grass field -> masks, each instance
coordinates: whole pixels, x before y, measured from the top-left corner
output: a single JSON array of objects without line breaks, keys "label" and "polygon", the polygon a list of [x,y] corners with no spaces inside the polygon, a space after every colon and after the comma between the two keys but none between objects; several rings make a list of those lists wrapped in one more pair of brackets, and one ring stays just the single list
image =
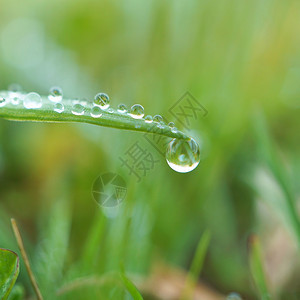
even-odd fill
[{"label": "grass field", "polygon": [[[67,98],[92,100],[99,91],[107,93],[115,109],[121,102],[129,106],[138,103],[144,106],[146,115],[160,114],[196,140],[200,144],[201,162],[194,171],[184,174],[173,171],[166,162],[163,147],[141,133],[75,123],[65,124],[16,122],[0,119],[0,247],[20,253],[10,223],[11,217],[16,219],[40,290],[45,299],[194,299],[208,300],[229,299],[300,299],[300,281],[299,158],[300,2],[295,0],[259,0],[117,1],[32,1],[0,0],[0,90],[6,90],[11,83],[19,83],[25,90],[47,95],[51,86],[59,85]],[[119,174],[124,180],[127,193],[121,204],[112,208],[104,208],[93,199],[94,181],[105,173]],[[20,273],[14,288],[17,299],[34,299],[34,293],[22,259]],[[132,162],[130,166],[125,164],[136,145],[152,162],[146,159],[138,165]],[[184,108],[184,114],[177,113],[180,106]]]}]

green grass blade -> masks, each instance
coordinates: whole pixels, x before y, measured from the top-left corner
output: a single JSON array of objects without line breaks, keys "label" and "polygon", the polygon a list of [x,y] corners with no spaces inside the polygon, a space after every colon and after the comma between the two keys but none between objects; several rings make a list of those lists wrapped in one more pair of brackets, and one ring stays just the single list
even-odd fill
[{"label": "green grass blade", "polygon": [[261,245],[257,236],[254,235],[250,237],[249,242],[250,253],[249,254],[249,263],[252,276],[255,284],[259,292],[261,300],[267,300],[271,299],[270,293],[269,293],[265,277],[262,261]]},{"label": "green grass blade", "polygon": [[143,298],[142,296],[136,287],[130,279],[125,275],[125,271],[123,266],[121,266],[121,270],[120,275],[121,280],[123,283],[126,289],[130,294],[133,298],[135,300],[143,300]]},{"label": "green grass blade", "polygon": [[19,273],[19,259],[17,254],[12,251],[5,249],[1,249],[0,247],[0,299],[4,300],[7,299],[15,283]]},{"label": "green grass blade", "polygon": [[254,122],[255,126],[255,134],[258,142],[258,146],[260,151],[261,156],[266,163],[273,174],[278,184],[281,188],[284,194],[285,204],[287,209],[288,217],[290,223],[297,240],[300,249],[300,222],[296,207],[296,198],[291,186],[290,185],[290,180],[286,170],[285,169],[283,163],[279,162],[278,156],[275,150],[276,148],[272,142],[270,138],[267,127],[266,122],[262,114],[257,114]]},{"label": "green grass blade", "polygon": [[[127,114],[123,114],[115,110],[111,113],[106,110],[102,110],[102,116],[98,118],[91,117],[91,110],[94,103],[86,101],[84,108],[84,115],[74,115],[72,112],[72,108],[75,100],[63,99],[61,103],[64,105],[64,111],[61,113],[54,111],[54,103],[50,102],[46,96],[42,96],[42,107],[35,109],[28,109],[23,106],[21,100],[19,105],[14,105],[9,103],[4,106],[0,107],[0,118],[19,121],[59,122],[76,122],[87,123],[102,126],[135,131],[147,132],[151,132],[173,138],[188,139],[189,137],[185,134],[179,131],[174,133],[169,126],[164,126],[163,128],[159,128],[153,123],[146,123],[144,119],[135,119]],[[0,91],[1,98],[9,99],[9,92],[5,91]]]},{"label": "green grass blade", "polygon": [[204,261],[210,241],[211,236],[209,231],[205,231],[202,235],[198,243],[198,245],[191,265],[183,291],[181,298],[182,300],[186,299],[190,299],[193,291],[196,285],[203,266]]}]

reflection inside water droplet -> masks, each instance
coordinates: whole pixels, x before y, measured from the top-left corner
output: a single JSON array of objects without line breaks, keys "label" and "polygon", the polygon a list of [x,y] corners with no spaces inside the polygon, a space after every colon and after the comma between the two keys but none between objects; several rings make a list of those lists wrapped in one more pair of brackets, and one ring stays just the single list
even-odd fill
[{"label": "reflection inside water droplet", "polygon": [[53,102],[59,102],[61,101],[63,97],[63,93],[61,88],[59,87],[52,87],[49,92],[48,99]]},{"label": "reflection inside water droplet", "polygon": [[122,113],[126,113],[127,112],[127,108],[125,104],[119,104],[118,107],[118,112]]},{"label": "reflection inside water droplet", "polygon": [[80,105],[82,104],[76,103],[78,104],[74,104],[72,108],[72,113],[75,115],[83,115],[84,113],[84,106]]},{"label": "reflection inside water droplet", "polygon": [[104,110],[108,108],[110,106],[110,102],[109,97],[107,94],[103,93],[100,93],[96,94],[96,95],[94,99],[94,105],[98,106],[102,109]]},{"label": "reflection inside water droplet", "polygon": [[153,117],[151,115],[147,115],[145,118],[145,122],[148,123],[152,123],[153,121]]},{"label": "reflection inside water droplet", "polygon": [[54,106],[54,111],[59,112],[57,113],[62,113],[64,110],[64,105],[61,103],[56,103]]},{"label": "reflection inside water droplet", "polygon": [[92,106],[91,112],[92,113],[90,113],[93,118],[98,118],[102,116],[102,111],[100,107],[98,106],[94,106],[93,108]]},{"label": "reflection inside water droplet", "polygon": [[189,140],[177,139],[173,139],[169,144],[166,153],[166,158],[167,162],[171,168],[177,172],[184,173],[189,172],[195,169],[198,165],[200,161],[200,152],[199,147],[197,143],[194,139],[190,138]]},{"label": "reflection inside water droplet", "polygon": [[130,115],[132,118],[139,119],[143,118],[144,114],[144,110],[143,106],[139,104],[136,104],[132,106],[130,111]]}]

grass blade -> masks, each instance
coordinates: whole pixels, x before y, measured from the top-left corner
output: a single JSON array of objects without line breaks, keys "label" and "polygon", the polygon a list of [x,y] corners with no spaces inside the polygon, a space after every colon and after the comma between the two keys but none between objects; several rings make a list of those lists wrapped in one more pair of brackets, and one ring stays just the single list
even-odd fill
[{"label": "grass blade", "polygon": [[249,246],[250,250],[249,257],[249,263],[252,276],[255,284],[258,290],[260,295],[260,299],[264,300],[268,300],[271,299],[268,289],[267,285],[263,268],[262,259],[261,246],[258,237],[254,235],[252,235],[249,240]]}]

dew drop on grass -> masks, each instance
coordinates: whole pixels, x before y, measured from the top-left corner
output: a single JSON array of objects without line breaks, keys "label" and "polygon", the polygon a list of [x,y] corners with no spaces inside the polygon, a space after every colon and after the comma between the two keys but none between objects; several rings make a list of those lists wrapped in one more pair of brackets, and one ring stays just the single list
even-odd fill
[{"label": "dew drop on grass", "polygon": [[10,99],[10,100],[13,105],[18,105],[20,102],[20,98],[17,96],[15,96]]},{"label": "dew drop on grass", "polygon": [[153,117],[153,121],[159,123],[163,122],[163,119],[161,115],[156,115]]},{"label": "dew drop on grass", "polygon": [[18,93],[22,92],[22,88],[19,84],[15,83],[11,84],[10,84],[8,88],[10,92],[10,93],[15,94],[20,94]]},{"label": "dew drop on grass", "polygon": [[169,122],[168,125],[170,128],[174,128],[175,126],[174,122]]},{"label": "dew drop on grass", "polygon": [[171,132],[176,133],[178,132],[178,129],[176,127],[172,127],[171,130]]},{"label": "dew drop on grass", "polygon": [[72,109],[72,113],[75,115],[83,115],[84,113],[84,106],[78,103],[77,103],[73,105]]},{"label": "dew drop on grass", "polygon": [[106,110],[108,107],[109,109],[110,103],[109,96],[107,94],[103,93],[100,93],[96,94],[96,95],[94,99],[94,105],[99,106],[101,109]]},{"label": "dew drop on grass", "polygon": [[49,92],[48,99],[53,102],[59,102],[61,101],[63,97],[63,93],[61,88],[59,87],[52,87]]},{"label": "dew drop on grass", "polygon": [[128,111],[126,105],[124,104],[119,104],[118,107],[118,109],[117,109],[119,113],[126,113]]},{"label": "dew drop on grass", "polygon": [[4,97],[0,96],[0,107],[2,107],[6,105],[6,99]]},{"label": "dew drop on grass", "polygon": [[108,108],[107,111],[109,113],[113,113],[114,111],[114,109],[112,108]]},{"label": "dew drop on grass", "polygon": [[62,113],[64,110],[64,105],[61,103],[55,103],[54,107],[54,111],[59,112],[57,113]]},{"label": "dew drop on grass", "polygon": [[148,123],[152,123],[153,121],[153,117],[151,115],[147,115],[145,118],[145,122]]},{"label": "dew drop on grass", "polygon": [[132,106],[130,112],[130,116],[135,119],[139,119],[143,118],[144,114],[144,110],[143,106],[139,104],[136,104]]},{"label": "dew drop on grass", "polygon": [[102,111],[100,107],[98,106],[94,106],[93,108],[92,106],[91,112],[92,113],[90,113],[93,118],[98,118],[102,116]]},{"label": "dew drop on grass", "polygon": [[26,109],[37,109],[42,107],[42,100],[41,96],[37,93],[33,92],[29,93],[24,97],[24,99],[23,104]]},{"label": "dew drop on grass", "polygon": [[174,138],[169,144],[167,148],[166,155],[166,159],[168,164],[171,168],[177,172],[184,173],[190,172],[196,168],[200,161],[200,152],[199,147],[197,143],[194,139],[191,138],[188,140]]}]

